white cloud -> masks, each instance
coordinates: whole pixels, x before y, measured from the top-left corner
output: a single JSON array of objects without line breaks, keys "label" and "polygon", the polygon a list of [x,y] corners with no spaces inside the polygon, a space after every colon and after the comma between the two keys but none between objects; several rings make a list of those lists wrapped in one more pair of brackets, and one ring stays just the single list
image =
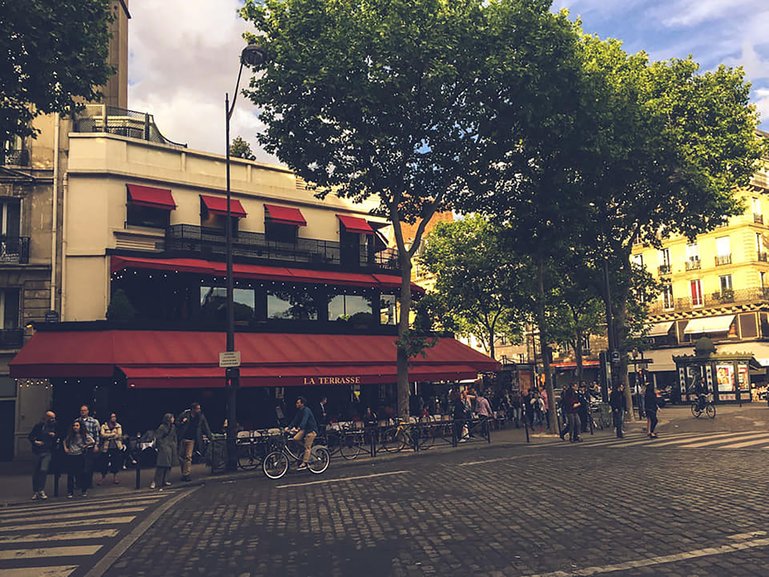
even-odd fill
[{"label": "white cloud", "polygon": [[[156,123],[163,134],[171,140],[188,143],[191,148],[220,153],[225,152],[224,107],[224,94],[234,90],[239,64],[239,55],[244,45],[242,34],[251,26],[237,15],[237,10],[241,4],[241,0],[142,0],[130,4],[132,18],[129,23],[129,108],[154,114]],[[250,142],[259,160],[275,162],[274,158],[259,149],[255,137],[258,126],[256,110],[250,101],[240,96],[231,123],[231,137],[241,136]],[[244,69],[241,88],[248,84],[248,69]]]},{"label": "white cloud", "polygon": [[671,2],[666,2],[653,11],[659,14],[664,25],[675,27],[692,27],[710,21],[724,19],[730,19],[737,14],[746,14],[759,13],[766,10],[766,0],[678,0]]},{"label": "white cloud", "polygon": [[761,88],[755,90],[754,93],[755,103],[760,114],[763,122],[769,121],[769,88]]}]

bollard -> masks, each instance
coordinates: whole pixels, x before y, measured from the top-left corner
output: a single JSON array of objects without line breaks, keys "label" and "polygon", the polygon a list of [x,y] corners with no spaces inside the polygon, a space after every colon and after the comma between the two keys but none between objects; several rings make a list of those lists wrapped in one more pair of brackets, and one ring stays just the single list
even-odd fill
[{"label": "bollard", "polygon": [[525,431],[526,441],[528,443],[530,443],[530,437],[528,425],[528,419],[525,414],[524,416],[523,414],[523,419]]},{"label": "bollard", "polygon": [[54,498],[59,496],[59,486],[61,475],[61,473],[57,470],[54,474],[53,494]]}]

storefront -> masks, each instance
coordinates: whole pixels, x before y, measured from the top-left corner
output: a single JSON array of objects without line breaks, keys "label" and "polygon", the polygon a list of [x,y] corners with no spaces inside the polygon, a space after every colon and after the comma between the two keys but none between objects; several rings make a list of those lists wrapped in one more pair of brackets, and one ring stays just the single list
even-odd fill
[{"label": "storefront", "polygon": [[751,382],[752,376],[764,375],[765,370],[755,359],[751,354],[739,353],[719,353],[713,352],[709,354],[674,356],[678,378],[677,387],[682,401],[692,401],[696,396],[693,390],[694,383],[699,380],[708,394],[712,394],[714,402],[718,403],[731,402],[750,402],[753,396]]}]

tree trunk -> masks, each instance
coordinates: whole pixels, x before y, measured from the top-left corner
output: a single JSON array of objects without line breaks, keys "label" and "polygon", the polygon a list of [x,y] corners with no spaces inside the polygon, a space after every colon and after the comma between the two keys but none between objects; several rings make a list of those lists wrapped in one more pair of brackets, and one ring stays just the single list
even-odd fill
[{"label": "tree trunk", "polygon": [[633,398],[632,391],[628,385],[628,362],[624,344],[626,340],[627,297],[627,294],[621,294],[622,298],[618,302],[615,318],[615,326],[614,330],[619,349],[622,353],[620,359],[618,381],[624,385],[624,389],[628,410],[629,420],[635,420],[635,414],[632,408],[633,407],[632,400]]},{"label": "tree trunk", "polygon": [[493,327],[491,327],[488,332],[489,336],[489,354],[492,360],[496,360],[495,353],[495,331]]},{"label": "tree trunk", "polygon": [[577,328],[575,336],[576,337],[575,350],[576,369],[577,379],[578,383],[581,385],[583,381],[583,360],[582,339],[583,335],[581,330]]},{"label": "tree trunk", "polygon": [[541,354],[545,378],[545,382],[548,399],[549,431],[553,433],[558,431],[554,389],[551,376],[550,365],[550,351],[546,326],[545,301],[544,272],[544,263],[541,259],[538,263],[538,284],[537,317],[539,330]]},{"label": "tree trunk", "polygon": [[398,326],[397,361],[397,407],[398,415],[402,418],[409,418],[410,387],[408,373],[409,354],[405,345],[409,337],[410,319],[410,313],[412,301],[411,290],[411,259],[407,253],[399,252],[401,271],[401,289],[399,297],[400,311]]}]

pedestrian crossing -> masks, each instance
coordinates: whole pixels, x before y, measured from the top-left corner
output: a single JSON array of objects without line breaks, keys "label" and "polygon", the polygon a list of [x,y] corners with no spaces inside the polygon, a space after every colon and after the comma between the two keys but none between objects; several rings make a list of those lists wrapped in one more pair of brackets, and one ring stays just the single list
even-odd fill
[{"label": "pedestrian crossing", "polygon": [[173,492],[159,492],[140,495],[132,494],[100,499],[61,500],[0,509],[0,577],[78,577],[96,558],[106,553],[138,523],[143,514],[160,505],[166,500],[173,497]]},{"label": "pedestrian crossing", "polygon": [[532,448],[553,447],[600,448],[620,449],[630,447],[653,448],[709,449],[728,450],[769,450],[769,431],[744,431],[740,432],[673,433],[659,433],[659,437],[651,440],[645,433],[639,432],[626,433],[624,438],[608,437],[604,435],[591,436],[586,434],[582,436],[582,442],[576,443],[553,441],[528,445]]}]

